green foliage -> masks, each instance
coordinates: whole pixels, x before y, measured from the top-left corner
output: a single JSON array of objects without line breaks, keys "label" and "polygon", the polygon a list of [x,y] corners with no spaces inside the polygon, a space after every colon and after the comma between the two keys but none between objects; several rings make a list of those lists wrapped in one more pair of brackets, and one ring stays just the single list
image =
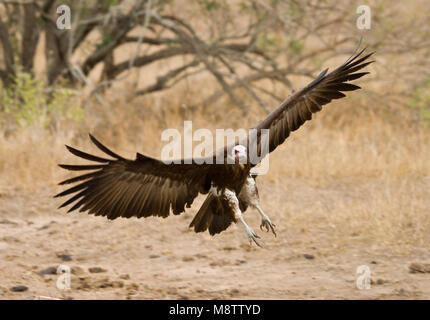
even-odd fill
[{"label": "green foliage", "polygon": [[79,7],[74,10],[79,10],[79,15],[81,19],[83,18],[87,18],[89,15],[90,11],[86,3],[85,2],[81,2],[83,3],[80,3],[80,7]]},{"label": "green foliage", "polygon": [[202,8],[203,8],[208,11],[209,11],[215,10],[221,8],[221,5],[219,1],[213,0],[198,0],[198,2]]},{"label": "green foliage", "polygon": [[417,88],[413,91],[411,99],[409,101],[409,106],[414,109],[419,113],[420,118],[426,121],[430,121],[430,76],[426,82],[423,86]]},{"label": "green foliage", "polygon": [[303,51],[304,47],[304,42],[301,40],[294,40],[294,39],[289,42],[289,47],[293,53],[297,55],[301,55]]},{"label": "green foliage", "polygon": [[240,4],[240,9],[242,12],[246,12],[250,10],[251,8],[251,6],[246,2],[248,1],[241,1]]},{"label": "green foliage", "polygon": [[263,51],[269,52],[270,51],[276,50],[279,44],[278,42],[278,38],[277,33],[264,31],[264,32],[259,33],[256,44],[257,48]]},{"label": "green foliage", "polygon": [[285,15],[294,20],[298,19],[304,15],[304,11],[302,6],[297,3],[293,1],[289,3],[288,2],[288,6],[284,13]]},{"label": "green foliage", "polygon": [[104,0],[103,3],[103,7],[104,5],[105,9],[108,9],[112,7],[117,6],[119,5],[119,1],[117,0]]},{"label": "green foliage", "polygon": [[30,74],[22,71],[20,68],[16,68],[16,74],[13,85],[0,91],[0,127],[7,123],[13,123],[19,126],[27,126],[38,125],[42,127],[46,127],[59,120],[68,119],[79,121],[83,119],[84,114],[82,107],[76,107],[73,102],[73,98],[74,94],[72,90],[57,85],[51,88],[47,88],[43,82],[36,79]]},{"label": "green foliage", "polygon": [[112,35],[109,34],[104,32],[102,36],[101,42],[96,45],[97,48],[101,48],[109,46],[115,39]]}]

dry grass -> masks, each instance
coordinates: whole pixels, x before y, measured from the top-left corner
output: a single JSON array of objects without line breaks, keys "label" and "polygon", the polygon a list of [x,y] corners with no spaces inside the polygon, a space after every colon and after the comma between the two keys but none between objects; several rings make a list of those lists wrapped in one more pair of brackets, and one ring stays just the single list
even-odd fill
[{"label": "dry grass", "polygon": [[[307,127],[294,134],[271,158],[271,171],[267,178],[283,191],[279,199],[274,199],[273,211],[289,195],[285,205],[285,216],[303,226],[324,229],[323,233],[327,234],[337,246],[349,241],[363,241],[370,244],[376,240],[382,244],[392,245],[401,251],[413,250],[414,246],[425,247],[429,242],[430,216],[429,212],[430,202],[430,132],[427,126],[413,125],[405,119],[405,113],[395,121],[388,121],[370,111],[352,117],[348,111],[357,106],[338,103],[327,110]],[[294,209],[296,201],[305,201],[306,212],[301,212]]]},{"label": "dry grass", "polygon": [[[411,122],[406,111],[387,119],[372,106],[364,107],[352,97],[330,105],[297,132],[292,135],[284,145],[271,155],[269,175],[260,178],[262,199],[267,212],[279,211],[285,229],[296,228],[315,231],[337,245],[351,241],[370,243],[375,240],[402,250],[411,250],[416,246],[422,247],[429,242],[430,216],[428,210],[430,206],[430,134],[427,126]],[[209,113],[204,113],[200,110],[189,111],[181,107],[181,103],[188,100],[179,89],[165,96],[148,98],[132,103],[115,98],[109,102],[113,107],[108,111],[98,105],[90,105],[87,109],[87,121],[80,124],[63,124],[55,134],[36,128],[23,129],[8,138],[0,137],[0,190],[18,189],[32,191],[45,187],[52,187],[66,175],[55,165],[60,162],[76,163],[76,159],[67,153],[62,144],[70,144],[88,150],[96,150],[89,142],[85,132],[92,131],[105,143],[126,156],[133,157],[136,150],[158,157],[161,147],[160,141],[161,131],[167,128],[181,128],[184,120],[193,119],[193,130],[203,127],[214,128],[239,128],[242,118],[235,107],[221,102]],[[261,110],[255,110],[255,114],[245,121],[245,126],[250,126],[263,116]],[[365,95],[365,90],[351,95]]]},{"label": "dry grass", "polygon": [[[401,108],[387,115],[365,89],[351,93],[347,98],[327,106],[309,122],[290,136],[286,143],[270,155],[270,174],[260,178],[262,202],[268,212],[279,211],[285,229],[293,228],[316,231],[317,237],[323,236],[339,246],[344,242],[360,240],[365,241],[375,240],[393,245],[403,250],[430,243],[430,212],[430,131],[428,125],[412,121],[409,111]],[[162,145],[160,139],[162,130],[169,128],[182,129],[184,120],[193,120],[193,129],[208,128],[214,132],[216,128],[250,128],[265,116],[263,111],[256,106],[246,118],[226,99],[207,109],[193,108],[196,96],[208,96],[219,88],[213,82],[203,75],[170,90],[129,102],[127,98],[135,85],[136,76],[140,82],[152,82],[158,72],[170,66],[161,62],[141,75],[135,74],[113,87],[110,96],[104,97],[107,107],[90,102],[85,106],[86,114],[84,123],[60,122],[54,133],[38,128],[23,128],[6,137],[0,134],[0,207],[2,191],[32,192],[42,188],[52,188],[67,175],[56,163],[76,163],[77,159],[68,153],[63,145],[67,144],[94,152],[96,148],[90,144],[87,133],[92,132],[103,142],[125,156],[133,158],[136,151],[159,157]],[[373,65],[368,68],[373,73],[362,82],[362,87],[370,89],[371,84],[366,81],[379,74]],[[130,50],[121,50],[117,58],[126,58]],[[303,79],[294,79],[297,87],[304,84]],[[280,96],[286,96],[288,92],[276,92]],[[379,66],[384,57],[378,56]],[[330,62],[332,68],[337,62]],[[373,89],[379,84],[373,83]]]}]

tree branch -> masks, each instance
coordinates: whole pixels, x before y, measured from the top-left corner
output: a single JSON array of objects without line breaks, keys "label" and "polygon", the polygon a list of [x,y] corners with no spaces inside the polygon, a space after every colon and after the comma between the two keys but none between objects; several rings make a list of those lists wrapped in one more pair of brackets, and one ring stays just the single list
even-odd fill
[{"label": "tree branch", "polygon": [[134,93],[137,95],[142,95],[166,89],[171,87],[172,86],[167,84],[169,80],[174,80],[174,78],[189,68],[197,66],[200,63],[196,60],[193,60],[193,61],[187,64],[168,72],[164,75],[159,77],[157,77],[157,81],[154,84],[150,85],[143,89],[139,90]]}]

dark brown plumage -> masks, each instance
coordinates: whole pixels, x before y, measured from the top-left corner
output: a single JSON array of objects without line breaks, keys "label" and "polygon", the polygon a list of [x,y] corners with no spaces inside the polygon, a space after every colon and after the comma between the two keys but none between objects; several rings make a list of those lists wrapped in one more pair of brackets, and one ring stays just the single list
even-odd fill
[{"label": "dark brown plumage", "polygon": [[[360,87],[347,82],[358,79],[370,72],[356,72],[368,65],[374,61],[366,61],[374,52],[367,54],[360,58],[365,50],[365,48],[355,54],[355,52],[346,62],[327,75],[328,68],[322,72],[310,83],[305,87],[298,91],[293,93],[285,100],[262,121],[254,128],[257,130],[257,141],[256,145],[260,155],[261,146],[260,129],[270,129],[269,140],[269,153],[276,149],[276,147],[283,143],[290,133],[301,127],[304,123],[312,118],[312,114],[322,110],[322,106],[330,102],[334,99],[339,99],[345,97],[344,92],[360,89]],[[252,145],[251,141],[247,142]]]},{"label": "dark brown plumage", "polygon": [[228,201],[227,201],[221,197],[218,197],[213,194],[209,194],[202,205],[199,210],[190,224],[190,227],[194,227],[195,232],[203,232],[208,230],[211,235],[214,235],[221,232],[229,227],[232,222],[237,222],[233,212],[230,207]]},{"label": "dark brown plumage", "polygon": [[[213,235],[227,229],[229,225],[239,219],[244,225],[250,241],[258,237],[244,221],[241,214],[249,205],[259,211],[262,217],[262,225],[275,234],[274,226],[259,206],[255,179],[250,177],[250,171],[253,166],[247,156],[247,163],[215,164],[215,154],[212,158],[212,164],[192,160],[192,164],[185,164],[183,159],[178,163],[166,164],[159,160],[137,153],[135,160],[128,160],[111,151],[90,135],[92,142],[110,158],[97,157],[70,147],[66,146],[73,155],[96,163],[89,165],[59,165],[63,168],[72,171],[92,171],[66,180],[59,185],[78,184],[56,195],[56,197],[71,196],[60,207],[74,204],[68,212],[76,210],[113,219],[120,217],[141,217],[156,216],[167,217],[171,211],[175,214],[179,214],[192,204],[198,194],[209,194],[190,225],[197,232],[208,230]],[[342,65],[330,73],[325,70],[304,88],[292,94],[254,128],[258,131],[256,145],[259,151],[261,147],[260,129],[269,129],[269,145],[268,152],[275,150],[291,133],[312,118],[312,114],[321,110],[322,106],[334,99],[345,97],[343,92],[356,90],[361,87],[348,83],[365,75],[369,72],[357,72],[372,62],[367,60],[373,53],[362,56],[364,49],[356,53],[357,48],[351,57]],[[223,152],[225,161],[235,146],[230,146],[218,152]],[[249,137],[245,145],[252,149],[252,141]]]},{"label": "dark brown plumage", "polygon": [[185,206],[190,207],[198,193],[204,194],[208,192],[213,182],[228,181],[227,177],[234,177],[231,181],[224,184],[222,187],[240,190],[241,184],[241,178],[244,174],[238,165],[227,166],[216,164],[182,164],[166,164],[160,161],[138,153],[135,160],[129,160],[122,157],[113,152],[100,143],[97,139],[90,135],[91,141],[102,151],[115,159],[107,159],[91,155],[68,146],[66,146],[71,153],[81,158],[99,163],[94,165],[58,165],[62,168],[73,171],[93,170],[95,171],[60,182],[61,185],[79,182],[79,184],[56,195],[56,198],[76,193],[59,207],[59,208],[75,203],[67,212],[77,210],[81,212],[86,211],[91,214],[106,216],[109,220],[119,217],[147,217],[152,215],[156,216],[167,217],[171,208],[174,214],[178,214],[184,211]]}]

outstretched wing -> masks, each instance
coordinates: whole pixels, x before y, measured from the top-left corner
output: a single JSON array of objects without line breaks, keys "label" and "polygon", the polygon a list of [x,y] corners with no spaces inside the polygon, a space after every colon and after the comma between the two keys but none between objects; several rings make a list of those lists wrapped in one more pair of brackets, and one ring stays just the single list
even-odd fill
[{"label": "outstretched wing", "polygon": [[248,137],[248,142],[249,148],[257,148],[258,155],[263,155],[262,158],[267,154],[267,148],[262,148],[263,138],[262,140],[261,129],[269,129],[268,145],[268,152],[272,152],[278,146],[284,142],[291,132],[296,130],[308,120],[312,119],[312,114],[321,110],[322,106],[330,102],[334,99],[339,99],[346,96],[343,92],[356,90],[361,88],[358,86],[347,82],[358,79],[370,72],[357,72],[374,61],[366,61],[374,52],[362,56],[365,48],[357,53],[357,50],[361,43],[361,39],[360,42],[353,54],[348,60],[332,72],[327,74],[328,69],[324,70],[311,82],[307,86],[292,94],[285,100],[262,121],[253,129],[257,129],[255,137]]},{"label": "outstretched wing", "polygon": [[78,182],[80,183],[56,195],[55,197],[72,196],[59,207],[60,208],[74,203],[68,212],[78,210],[82,212],[86,211],[90,214],[105,216],[110,219],[114,219],[118,217],[138,217],[157,216],[168,217],[171,208],[174,214],[179,214],[184,211],[185,206],[189,207],[199,192],[207,193],[210,188],[209,172],[212,166],[205,164],[166,164],[161,161],[137,153],[136,160],[128,160],[116,154],[104,146],[90,134],[91,141],[101,150],[114,160],[107,159],[88,154],[68,146],[66,146],[71,153],[81,158],[98,163],[89,165],[58,165],[65,169],[75,171],[85,171],[90,170],[91,172],[68,179],[59,184],[64,185]]}]

